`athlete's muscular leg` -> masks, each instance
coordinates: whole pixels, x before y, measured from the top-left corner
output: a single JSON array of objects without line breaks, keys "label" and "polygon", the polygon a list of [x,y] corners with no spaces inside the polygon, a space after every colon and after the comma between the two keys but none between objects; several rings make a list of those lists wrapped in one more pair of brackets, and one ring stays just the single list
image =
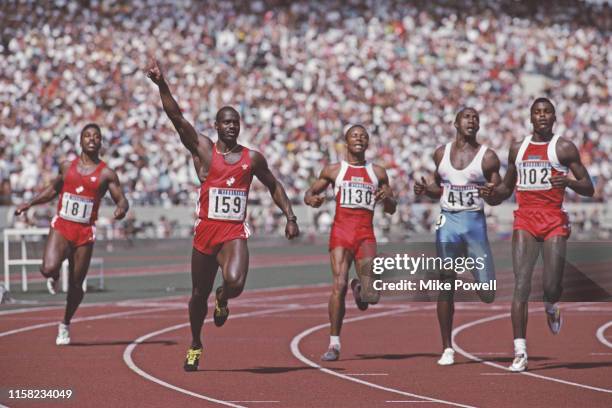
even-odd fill
[{"label": "athlete's muscular leg", "polygon": [[373,283],[375,279],[372,268],[374,257],[369,257],[355,260],[357,274],[359,278],[361,286],[360,296],[361,300],[370,304],[377,304],[380,298],[380,291],[375,290],[373,287]]},{"label": "athlete's muscular leg", "polygon": [[224,301],[239,296],[243,291],[246,280],[248,269],[249,255],[247,241],[243,239],[238,239],[225,242],[217,255],[217,261],[221,267],[223,278],[223,284],[222,289],[218,295],[219,301]]},{"label": "athlete's muscular leg", "polygon": [[437,316],[439,324],[442,341],[442,349],[452,348],[451,334],[452,334],[453,321],[455,308],[454,307],[454,282],[456,278],[456,274],[453,272],[443,272],[439,280],[444,283],[450,283],[452,289],[439,292],[437,302]]},{"label": "athlete's muscular leg", "polygon": [[351,263],[353,259],[353,255],[347,248],[337,247],[331,250],[330,254],[333,279],[332,293],[329,300],[328,309],[330,321],[330,336],[339,336],[342,326],[343,319],[345,314],[345,299],[348,286],[348,274]]},{"label": "athlete's muscular leg", "polygon": [[[493,283],[496,277],[492,253],[488,241],[485,236],[485,239],[480,238],[479,240],[469,241],[467,243],[467,257],[474,259],[480,258],[483,265],[483,268],[474,267],[471,272],[476,282],[483,283]],[[495,290],[492,289],[488,290],[478,290],[477,294],[482,302],[486,303],[492,303],[495,299]]]},{"label": "athlete's muscular leg", "polygon": [[534,267],[540,252],[540,243],[528,232],[524,230],[515,230],[513,234],[512,247],[513,265],[513,269],[515,277],[515,283],[511,313],[514,338],[526,338],[526,331],[528,316],[528,300],[531,288],[531,281]]},{"label": "athlete's muscular leg", "polygon": [[46,278],[50,278],[59,279],[61,264],[68,257],[70,250],[70,243],[62,235],[52,228],[51,227],[45,246],[42,265],[40,270],[42,275]]},{"label": "athlete's muscular leg", "polygon": [[68,288],[67,301],[64,318],[64,324],[68,325],[81,302],[84,296],[82,285],[88,271],[93,250],[93,243],[80,246],[72,249],[68,259],[69,259],[69,283]]},{"label": "athlete's muscular leg", "polygon": [[192,286],[192,294],[189,303],[189,312],[190,324],[192,335],[192,348],[202,348],[201,335],[202,326],[208,310],[207,300],[212,290],[216,274],[219,266],[216,259],[215,255],[206,255],[193,248],[192,251],[191,268]]},{"label": "athlete's muscular leg", "polygon": [[543,280],[544,302],[555,303],[559,301],[563,290],[562,286],[565,263],[567,238],[562,236],[554,236],[543,243],[543,259],[544,267]]}]

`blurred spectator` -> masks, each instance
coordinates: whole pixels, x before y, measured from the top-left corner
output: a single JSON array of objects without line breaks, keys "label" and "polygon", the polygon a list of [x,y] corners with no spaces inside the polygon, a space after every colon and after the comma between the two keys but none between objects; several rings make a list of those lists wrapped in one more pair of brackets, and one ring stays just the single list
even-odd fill
[{"label": "blurred spectator", "polygon": [[[198,181],[189,156],[162,110],[158,94],[143,74],[150,52],[160,59],[174,92],[186,114],[200,132],[214,137],[214,113],[226,103],[236,107],[243,117],[241,142],[262,151],[294,202],[301,202],[303,192],[325,163],[342,158],[342,128],[349,123],[363,123],[371,133],[371,157],[387,167],[395,189],[402,194],[400,212],[403,222],[425,230],[425,221],[410,221],[410,179],[432,173],[434,147],[451,139],[454,114],[461,106],[472,105],[481,113],[481,139],[506,160],[508,145],[530,133],[529,108],[535,94],[551,97],[557,108],[556,132],[575,141],[597,185],[597,200],[612,198],[612,117],[609,85],[612,81],[609,65],[612,18],[609,5],[570,1],[519,2],[510,0],[416,1],[367,0],[333,1],[231,1],[213,2],[149,0],[141,3],[111,0],[30,2],[6,2],[0,8],[1,35],[0,50],[0,200],[18,202],[32,197],[36,189],[57,172],[60,161],[75,158],[79,131],[86,122],[96,121],[103,127],[105,158],[117,171],[133,204],[165,205],[196,202]],[[272,202],[258,182],[252,189],[254,201],[272,209]],[[265,231],[275,228],[268,215],[253,217],[254,226]],[[570,191],[569,201],[582,200]]]}]

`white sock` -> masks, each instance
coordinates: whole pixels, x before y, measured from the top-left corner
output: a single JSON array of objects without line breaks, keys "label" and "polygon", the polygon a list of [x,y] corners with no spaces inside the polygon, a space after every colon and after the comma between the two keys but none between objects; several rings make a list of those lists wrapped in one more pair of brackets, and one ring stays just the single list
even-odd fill
[{"label": "white sock", "polygon": [[553,313],[555,309],[557,304],[556,303],[544,302],[545,310],[550,314],[552,314]]},{"label": "white sock", "polygon": [[330,348],[334,348],[338,350],[340,350],[341,345],[340,342],[340,336],[330,336],[330,342],[329,344]]},{"label": "white sock", "polygon": [[514,348],[515,354],[526,354],[526,339],[522,338],[515,338],[514,341]]}]

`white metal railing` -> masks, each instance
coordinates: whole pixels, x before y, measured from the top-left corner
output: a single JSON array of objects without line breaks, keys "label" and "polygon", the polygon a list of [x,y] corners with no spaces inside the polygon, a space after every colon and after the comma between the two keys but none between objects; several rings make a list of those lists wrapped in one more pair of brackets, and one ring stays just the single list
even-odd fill
[{"label": "white metal railing", "polygon": [[[27,266],[36,265],[42,265],[42,258],[38,259],[29,259],[27,253],[27,236],[46,236],[49,232],[49,228],[26,228],[22,229],[4,229],[4,280],[6,289],[10,291],[10,266],[21,266],[21,277],[22,291],[26,292],[28,289],[28,279]],[[10,256],[10,237],[20,237],[21,258],[12,258]],[[97,265],[99,270],[99,289],[104,289],[104,262],[103,258],[91,258],[91,265]],[[68,287],[68,277],[69,269],[67,260],[63,261],[61,270],[62,290],[67,293]],[[83,282],[83,290],[87,289],[87,276]]]}]

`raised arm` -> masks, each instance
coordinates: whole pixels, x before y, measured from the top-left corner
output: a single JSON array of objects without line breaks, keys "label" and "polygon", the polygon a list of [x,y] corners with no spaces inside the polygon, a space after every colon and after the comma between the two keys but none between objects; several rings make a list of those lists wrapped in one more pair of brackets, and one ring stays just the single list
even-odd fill
[{"label": "raised arm", "polygon": [[291,203],[282,185],[274,176],[269,169],[267,162],[263,156],[259,152],[251,151],[251,157],[253,170],[255,175],[269,190],[274,202],[282,211],[287,218],[287,222],[285,230],[285,234],[288,239],[296,238],[299,234],[299,228],[297,222],[297,218],[293,212]]},{"label": "raised arm", "polygon": [[125,196],[121,187],[120,182],[117,175],[113,170],[106,168],[105,171],[105,177],[108,181],[108,190],[112,198],[116,205],[116,208],[114,212],[114,218],[117,220],[123,219],[127,213],[129,208],[129,204]]},{"label": "raised arm", "polygon": [[591,197],[594,193],[594,188],[590,177],[587,170],[582,163],[578,150],[572,142],[561,137],[557,144],[557,153],[560,163],[568,167],[576,179],[568,179],[567,175],[558,175],[551,177],[551,183],[554,188],[563,188],[567,187],[573,190],[580,195]]},{"label": "raised arm", "polygon": [[389,179],[386,170],[382,167],[374,165],[374,171],[378,179],[379,187],[375,194],[375,198],[377,202],[382,201],[383,205],[383,211],[389,214],[394,214],[397,206],[397,202],[394,196],[393,190],[391,189]]},{"label": "raised arm", "polygon": [[185,119],[178,104],[171,93],[170,89],[165,79],[161,68],[158,62],[154,60],[147,72],[147,76],[158,86],[163,108],[167,115],[169,117],[178,133],[183,144],[192,154],[197,154],[199,146],[199,138],[196,131],[190,122]]},{"label": "raised arm", "polygon": [[25,212],[33,206],[46,203],[52,200],[59,195],[63,186],[64,175],[70,166],[71,162],[63,162],[60,166],[60,173],[54,177],[49,184],[44,187],[31,201],[22,204],[17,207],[14,213],[18,216]]},{"label": "raised arm", "polygon": [[304,198],[304,203],[314,208],[319,208],[325,201],[325,197],[324,193],[328,186],[332,184],[334,180],[334,174],[337,170],[338,165],[329,165],[324,167],[320,174],[318,179],[314,181],[310,188],[306,192]]},{"label": "raised arm", "polygon": [[420,181],[415,181],[415,184],[413,190],[416,195],[425,195],[433,199],[438,199],[442,196],[441,179],[437,170],[441,161],[443,157],[444,151],[445,146],[439,146],[434,153],[433,158],[436,168],[434,175],[434,180],[432,183],[428,183],[423,176]]}]

